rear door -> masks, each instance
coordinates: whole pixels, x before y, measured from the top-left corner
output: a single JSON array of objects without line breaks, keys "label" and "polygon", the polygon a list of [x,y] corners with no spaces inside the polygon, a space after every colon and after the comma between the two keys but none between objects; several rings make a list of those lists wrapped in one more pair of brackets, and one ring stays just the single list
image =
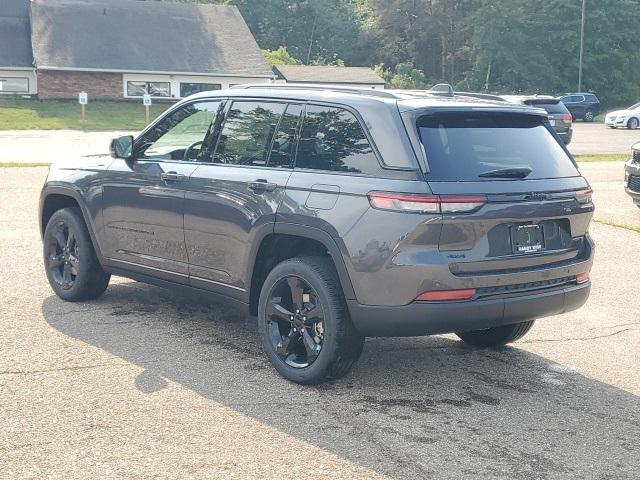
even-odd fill
[{"label": "rear door", "polygon": [[272,232],[277,209],[283,197],[284,188],[291,173],[297,131],[302,109],[302,105],[258,100],[230,100],[224,122],[221,126],[217,146],[209,164],[200,165],[186,184],[185,227],[185,240],[188,253],[191,282],[194,286],[216,290],[242,298],[247,289],[246,276],[252,246],[258,243],[261,236]]},{"label": "rear door", "polygon": [[433,193],[445,196],[479,196],[486,201],[477,210],[464,214],[449,214],[443,211],[443,225],[439,245],[441,251],[452,252],[448,257],[454,259],[458,272],[488,271],[523,267],[523,257],[529,257],[525,262],[529,267],[566,260],[580,255],[593,209],[587,183],[581,176],[564,147],[559,144],[543,122],[543,117],[511,113],[455,112],[424,116],[418,119],[417,125],[429,167],[426,178]]}]

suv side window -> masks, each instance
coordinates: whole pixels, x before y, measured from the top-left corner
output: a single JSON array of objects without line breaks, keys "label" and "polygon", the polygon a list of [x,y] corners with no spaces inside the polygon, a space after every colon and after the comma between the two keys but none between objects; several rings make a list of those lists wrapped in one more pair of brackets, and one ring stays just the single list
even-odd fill
[{"label": "suv side window", "polygon": [[306,110],[300,135],[296,164],[296,168],[369,174],[378,170],[379,164],[371,146],[357,118],[346,109],[326,106],[308,105]]},{"label": "suv side window", "polygon": [[220,101],[209,101],[189,104],[184,106],[165,117],[146,133],[137,149],[137,156],[142,159],[172,160],[199,161],[204,153],[202,147],[209,133],[211,126],[215,119],[221,103]]},{"label": "suv side window", "polygon": [[228,113],[218,141],[217,149],[213,158],[214,163],[245,165],[266,166],[270,145],[276,129],[285,110],[286,104],[278,103],[247,101],[234,101]]},{"label": "suv side window", "polygon": [[288,104],[286,111],[282,117],[272,144],[271,150],[268,162],[268,166],[273,167],[292,168],[295,150],[296,135],[302,111],[302,105],[296,104]]}]

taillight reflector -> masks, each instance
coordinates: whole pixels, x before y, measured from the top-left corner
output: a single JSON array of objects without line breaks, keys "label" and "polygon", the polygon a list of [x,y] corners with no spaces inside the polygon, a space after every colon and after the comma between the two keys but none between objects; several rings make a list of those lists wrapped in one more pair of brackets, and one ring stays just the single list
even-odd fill
[{"label": "taillight reflector", "polygon": [[592,194],[593,192],[591,188],[585,188],[587,189],[580,190],[575,192],[575,196],[577,201],[582,204],[584,204],[591,203],[592,199]]},{"label": "taillight reflector", "polygon": [[425,292],[416,298],[417,301],[455,301],[468,300],[474,297],[476,293],[476,289],[461,289],[459,290],[451,290],[431,291]]},{"label": "taillight reflector", "polygon": [[433,195],[411,194],[401,194],[382,192],[370,192],[368,196],[371,206],[378,209],[419,213],[455,213],[470,212],[476,210],[487,202],[486,196],[480,195]]},{"label": "taillight reflector", "polygon": [[588,273],[584,272],[586,273],[581,273],[577,275],[576,276],[576,282],[579,284],[586,283],[589,279],[589,273]]}]

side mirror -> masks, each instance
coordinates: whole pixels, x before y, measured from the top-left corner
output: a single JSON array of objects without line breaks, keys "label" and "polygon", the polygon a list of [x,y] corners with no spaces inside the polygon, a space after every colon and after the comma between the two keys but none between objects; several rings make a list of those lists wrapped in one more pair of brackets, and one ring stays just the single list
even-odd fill
[{"label": "side mirror", "polygon": [[134,139],[133,136],[122,136],[111,140],[110,149],[110,153],[113,158],[117,158],[126,160],[130,160],[132,156],[133,147],[133,143]]}]

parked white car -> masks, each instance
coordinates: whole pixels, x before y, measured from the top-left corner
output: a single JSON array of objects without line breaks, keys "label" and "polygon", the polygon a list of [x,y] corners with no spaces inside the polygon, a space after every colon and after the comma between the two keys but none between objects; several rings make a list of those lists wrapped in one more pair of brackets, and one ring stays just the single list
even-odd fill
[{"label": "parked white car", "polygon": [[637,129],[640,125],[640,102],[624,110],[619,110],[607,113],[605,119],[605,124],[611,128],[625,127],[631,129]]}]

